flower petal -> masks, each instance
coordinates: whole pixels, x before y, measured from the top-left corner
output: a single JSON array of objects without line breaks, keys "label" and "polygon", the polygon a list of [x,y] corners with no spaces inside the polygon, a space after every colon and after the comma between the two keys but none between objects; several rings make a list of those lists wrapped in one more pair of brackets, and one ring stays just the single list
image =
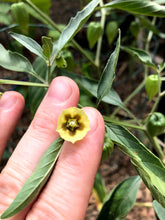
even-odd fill
[{"label": "flower petal", "polygon": [[[74,143],[79,140],[83,139],[86,135],[89,130],[90,130],[89,125],[89,121],[88,117],[84,111],[85,110],[74,107],[73,107],[63,110],[61,114],[58,119],[57,130],[57,131],[63,139],[71,142]],[[80,126],[73,131],[69,130],[66,126],[67,122],[69,119],[77,119],[77,121],[79,125]]]}]

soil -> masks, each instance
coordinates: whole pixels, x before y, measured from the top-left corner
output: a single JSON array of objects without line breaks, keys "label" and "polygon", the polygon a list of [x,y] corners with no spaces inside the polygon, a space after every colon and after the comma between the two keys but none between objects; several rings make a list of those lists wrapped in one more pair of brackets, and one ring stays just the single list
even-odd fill
[{"label": "soil", "polygon": [[[123,180],[131,176],[138,175],[136,171],[132,165],[128,157],[124,154],[116,147],[115,147],[114,151],[110,157],[106,160],[100,164],[99,171],[103,179],[106,186],[108,193],[115,186]],[[80,8],[80,2],[72,0],[68,1],[64,0],[53,0],[51,10],[51,16],[53,20],[57,23],[62,23],[67,24],[69,18],[75,15]],[[9,141],[7,148],[9,153],[12,153],[19,140],[27,129],[29,124],[31,120],[31,116],[28,108],[25,108],[23,115],[17,127]],[[126,220],[157,220],[156,216],[152,207],[140,207],[137,205],[132,208],[132,209],[126,218]],[[141,92],[143,93],[137,95],[131,102],[129,107],[132,112],[133,110],[135,114],[139,116],[141,112],[142,107],[144,107],[144,103],[147,99],[145,93]],[[132,83],[125,87],[125,83],[121,84],[121,86],[115,88],[121,88],[117,91],[123,100],[128,93],[135,89],[137,84],[141,81],[143,72],[138,75],[139,76],[134,76]],[[152,205],[153,198],[148,190],[143,183],[142,183],[138,192],[136,203],[144,203],[149,206]],[[87,211],[85,220],[96,220],[98,213],[96,206],[95,198],[91,195]],[[10,79],[12,76],[12,79],[19,79],[20,74],[7,71],[1,68],[0,69],[0,78]],[[123,62],[119,65],[117,73],[118,77],[116,81],[120,78],[121,82],[123,75],[127,73],[128,67],[128,62]],[[15,89],[15,87],[3,85],[0,86],[0,91],[4,91],[12,89]],[[144,111],[145,112],[149,111],[151,105],[146,103]],[[1,168],[5,165],[6,161],[4,158],[1,163]],[[122,111],[118,114],[122,115],[124,114]],[[4,40],[4,36],[2,36],[3,40]]]}]

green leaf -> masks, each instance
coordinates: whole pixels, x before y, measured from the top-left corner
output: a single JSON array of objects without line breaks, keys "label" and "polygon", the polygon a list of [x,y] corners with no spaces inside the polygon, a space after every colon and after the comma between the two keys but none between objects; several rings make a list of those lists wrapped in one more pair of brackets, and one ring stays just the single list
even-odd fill
[{"label": "green leaf", "polygon": [[10,33],[11,36],[16,40],[30,51],[38,56],[39,56],[45,59],[45,58],[42,52],[42,48],[36,41],[29,37],[27,37],[23,35],[15,33]]},{"label": "green leaf", "polygon": [[5,49],[1,43],[0,46],[0,66],[1,66],[9,70],[21,72],[26,72],[31,74],[35,74],[35,73],[31,64],[28,60],[27,58],[20,54],[16,52],[12,52]]},{"label": "green leaf", "polygon": [[106,194],[107,193],[105,185],[102,179],[102,178],[98,172],[97,173],[95,179],[94,186],[93,190],[99,201],[101,203],[104,201]]},{"label": "green leaf", "polygon": [[60,51],[61,51],[68,41],[75,36],[77,32],[81,29],[88,19],[98,4],[100,0],[94,0],[90,2],[83,10],[78,12],[75,17],[71,18],[70,22],[68,24],[64,29],[61,34],[59,39],[58,42],[55,54],[55,58],[57,56]]},{"label": "green leaf", "polygon": [[144,50],[132,47],[127,47],[121,46],[121,49],[128,53],[134,57],[142,63],[146,65],[155,69],[156,68],[153,62],[152,61],[151,56]]},{"label": "green leaf", "polygon": [[42,44],[43,54],[49,59],[50,59],[52,52],[53,48],[53,44],[51,39],[52,38],[43,36],[42,39]]},{"label": "green leaf", "polygon": [[117,42],[116,47],[114,51],[111,55],[104,69],[100,80],[98,85],[97,96],[97,106],[106,94],[107,95],[111,88],[113,81],[115,77],[115,71],[118,59],[120,48],[120,29],[119,32],[119,36]]},{"label": "green leaf", "polygon": [[155,199],[153,202],[153,207],[159,219],[160,220],[164,220],[165,216],[165,208],[163,208]]},{"label": "green leaf", "polygon": [[[29,90],[29,100],[30,108],[32,116],[34,116],[35,113],[39,106],[47,91],[47,88],[30,87]],[[33,66],[34,69],[37,74],[40,74],[41,77],[46,80],[47,72],[47,65],[42,58],[39,57],[34,61]],[[37,83],[41,82],[40,81],[34,77],[32,76],[31,75],[29,79],[32,82]]]},{"label": "green leaf", "polygon": [[123,10],[132,13],[140,14],[148,16],[165,17],[165,6],[157,4],[156,2],[148,0],[123,0],[115,0],[111,2],[104,5],[104,7],[108,7]]},{"label": "green leaf", "polygon": [[[98,82],[92,79],[88,78],[84,76],[69,72],[69,71],[60,70],[60,74],[63,75],[67,76],[71,78],[76,81],[76,82],[79,86],[81,88],[85,91],[91,95],[95,97],[97,97],[97,94]],[[103,98],[102,102],[103,100],[106,103],[111,104],[116,106],[120,106],[123,109],[125,109],[125,107],[119,96],[115,90],[111,88],[111,89],[108,94],[104,97]]]},{"label": "green leaf", "polygon": [[[0,22],[1,24],[10,25],[12,22],[12,18],[10,14],[5,14],[0,12]],[[0,6],[1,6],[1,5],[0,4]]]},{"label": "green leaf", "polygon": [[10,9],[10,4],[6,3],[0,3],[0,23],[7,25],[10,25],[12,22],[12,18],[10,14],[8,14],[8,13]]},{"label": "green leaf", "polygon": [[137,191],[138,191],[141,181],[140,177],[138,176],[133,176],[123,181],[114,188],[107,197],[100,212],[98,217],[97,220],[120,220],[124,220],[127,215],[133,206],[136,200]]},{"label": "green leaf", "polygon": [[151,152],[134,136],[126,129],[125,128],[118,125],[112,124],[106,124],[108,125],[108,129],[107,129],[109,136],[112,140],[112,141],[116,143],[120,149],[121,150],[130,157],[132,163],[144,182],[151,192],[154,198],[164,207],[165,207],[165,168],[164,166],[158,157],[157,157]]},{"label": "green leaf", "polygon": [[59,138],[53,142],[42,157],[38,165],[33,173],[26,182],[23,186],[20,192],[19,192],[14,200],[5,212],[1,215],[1,219],[9,218],[10,217],[16,214],[21,211],[30,203],[36,198],[40,191],[47,181],[52,171],[60,153],[62,144],[63,144],[63,139]]},{"label": "green leaf", "polygon": [[105,131],[104,144],[102,154],[101,161],[103,161],[108,158],[109,158],[109,157],[112,153],[114,149],[114,144],[110,138],[109,137],[108,133],[106,132]]},{"label": "green leaf", "polygon": [[7,14],[9,12],[10,8],[10,4],[8,3],[2,3],[4,2],[0,3],[0,13]]},{"label": "green leaf", "polygon": [[87,29],[87,41],[88,39],[90,49],[92,49],[102,34],[103,31],[102,30],[101,24],[98,22],[90,22]]},{"label": "green leaf", "polygon": [[51,0],[31,0],[31,2],[35,4],[38,8],[44,12],[44,13],[49,14],[49,10],[51,6]]},{"label": "green leaf", "polygon": [[157,26],[152,23],[147,17],[140,15],[136,15],[136,16],[139,20],[142,26],[153,32],[153,33],[163,39],[165,39],[165,34],[160,31],[157,27]]}]

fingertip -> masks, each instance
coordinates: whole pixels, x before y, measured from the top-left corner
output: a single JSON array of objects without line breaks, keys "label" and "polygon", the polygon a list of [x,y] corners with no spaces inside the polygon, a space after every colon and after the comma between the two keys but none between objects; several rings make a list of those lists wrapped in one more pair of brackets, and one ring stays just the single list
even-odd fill
[{"label": "fingertip", "polygon": [[69,99],[72,94],[74,94],[74,96],[78,98],[77,101],[78,103],[79,95],[79,89],[77,85],[73,80],[68,77],[63,76],[59,76],[55,78],[54,78],[51,83],[48,91],[47,96],[52,97],[53,97],[54,101],[58,103],[62,103]]},{"label": "fingertip", "polygon": [[19,93],[14,91],[8,91],[3,94],[0,100],[0,127],[2,128],[0,134],[0,141],[1,139],[0,146],[0,158],[1,158],[7,142],[13,131],[17,123],[21,116],[24,106],[25,101],[24,100],[23,96]]},{"label": "fingertip", "polygon": [[100,112],[96,109],[92,107],[85,107],[84,110],[88,117],[90,122],[90,129],[88,133],[88,135],[92,134],[95,130],[99,130],[101,134],[104,134],[105,127],[103,118]]},{"label": "fingertip", "polygon": [[0,110],[10,111],[14,111],[14,109],[20,110],[23,109],[25,102],[24,98],[23,97],[20,93],[13,91],[8,91],[4,93],[3,94],[0,99]]}]

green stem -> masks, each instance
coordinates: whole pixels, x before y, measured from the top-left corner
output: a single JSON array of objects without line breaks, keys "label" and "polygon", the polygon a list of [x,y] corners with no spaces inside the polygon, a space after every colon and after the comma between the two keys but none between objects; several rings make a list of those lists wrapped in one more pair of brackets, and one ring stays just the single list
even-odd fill
[{"label": "green stem", "polygon": [[103,116],[104,121],[107,122],[113,123],[119,125],[124,126],[128,128],[131,128],[140,130],[144,131],[146,129],[144,127],[133,124],[127,123],[128,122],[119,121],[112,119],[106,116]]},{"label": "green stem", "polygon": [[74,47],[85,57],[86,57],[95,68],[97,67],[94,61],[93,60],[83,48],[73,39],[71,39],[71,41]]},{"label": "green stem", "polygon": [[[97,45],[96,55],[95,60],[95,65],[99,67],[100,65],[100,59],[101,49],[103,37],[103,34],[102,34],[99,39]],[[100,22],[102,30],[104,31],[104,29],[106,18],[106,10],[103,8],[101,8],[101,20]],[[100,1],[100,7],[103,7],[104,5],[103,1],[101,0]]]},{"label": "green stem", "polygon": [[[22,0],[27,4],[38,14],[44,19],[46,24],[48,24],[54,28],[60,33],[62,32],[59,28],[57,24],[55,23],[54,22],[51,18],[44,13],[31,2],[32,1],[26,0]],[[78,43],[73,39],[71,39],[71,41],[74,46],[77,50],[81,52],[81,54],[85,56],[91,63],[94,67],[96,67],[95,63],[91,58]]]},{"label": "green stem", "polygon": [[[138,94],[140,90],[144,87],[145,83],[145,78],[134,91],[127,97],[123,103],[126,105],[134,96]],[[113,117],[119,112],[120,108],[119,106],[112,114]]]},{"label": "green stem", "polygon": [[159,158],[163,161],[164,157],[164,154],[161,148],[161,147],[158,142],[157,137],[151,137],[146,130],[145,133],[149,140],[152,145],[153,148],[157,154]]},{"label": "green stem", "polygon": [[45,84],[47,84],[47,83],[44,79],[34,72],[28,72],[28,73],[40,81]]},{"label": "green stem", "polygon": [[49,58],[48,69],[48,83],[50,86],[51,80],[51,63]]},{"label": "green stem", "polygon": [[82,10],[83,6],[83,0],[80,0],[80,7]]},{"label": "green stem", "polygon": [[143,202],[138,203],[140,202],[135,202],[134,206],[143,207],[153,208],[152,203],[151,202],[141,203]]},{"label": "green stem", "polygon": [[158,154],[159,157],[163,162],[164,158],[164,154],[160,145],[158,141],[157,137],[153,137],[154,143],[155,141],[156,148],[157,149],[155,149]]},{"label": "green stem", "polygon": [[162,97],[165,96],[165,91],[161,92],[160,96]]},{"label": "green stem", "polygon": [[[151,31],[149,31],[146,42],[145,47],[145,51],[148,52],[149,52],[149,47],[153,34],[153,32]],[[149,69],[147,65],[146,64],[144,72],[145,78],[146,79],[148,75],[148,71]],[[154,25],[156,21],[156,17],[154,17],[152,21],[153,26]]]},{"label": "green stem", "polygon": [[37,83],[31,82],[16,81],[14,80],[6,80],[0,79],[0,84],[16,85],[28,86],[43,87],[47,88],[48,86],[48,84]]},{"label": "green stem", "polygon": [[34,11],[44,19],[46,24],[48,25],[48,24],[57,30],[57,31],[61,32],[61,31],[58,26],[59,25],[55,24],[49,16],[43,12],[29,0],[23,0],[26,4],[30,6]]}]

